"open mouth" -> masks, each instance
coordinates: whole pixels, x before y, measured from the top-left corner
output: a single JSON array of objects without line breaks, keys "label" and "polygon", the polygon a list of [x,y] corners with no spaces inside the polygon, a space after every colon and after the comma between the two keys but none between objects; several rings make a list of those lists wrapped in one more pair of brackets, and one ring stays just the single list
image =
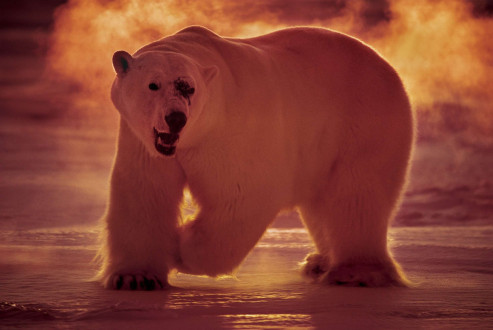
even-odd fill
[{"label": "open mouth", "polygon": [[155,145],[155,147],[157,151],[166,156],[171,156],[175,154],[176,148],[175,144],[179,138],[179,134],[173,133],[162,133],[158,132],[154,127]]}]

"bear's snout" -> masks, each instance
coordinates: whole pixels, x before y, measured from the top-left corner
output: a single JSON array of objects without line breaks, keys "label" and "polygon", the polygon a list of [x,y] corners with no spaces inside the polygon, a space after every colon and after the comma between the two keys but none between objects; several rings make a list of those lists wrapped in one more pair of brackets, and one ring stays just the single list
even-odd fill
[{"label": "bear's snout", "polygon": [[169,127],[171,133],[179,133],[185,125],[187,121],[187,117],[183,112],[179,111],[175,111],[170,113],[170,114],[165,116],[165,120]]}]

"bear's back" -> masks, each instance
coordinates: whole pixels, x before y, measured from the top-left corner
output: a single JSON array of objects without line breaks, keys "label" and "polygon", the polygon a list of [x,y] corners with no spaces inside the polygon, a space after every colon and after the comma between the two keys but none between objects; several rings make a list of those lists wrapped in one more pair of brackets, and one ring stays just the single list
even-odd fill
[{"label": "bear's back", "polygon": [[168,51],[186,54],[192,52],[196,49],[214,51],[223,57],[231,53],[241,52],[245,53],[258,51],[273,56],[287,54],[309,57],[329,52],[341,51],[348,55],[357,51],[372,52],[368,47],[358,40],[344,34],[327,29],[311,27],[299,27],[284,29],[253,38],[234,38],[222,37],[202,26],[190,26],[170,36],[160,39],[141,48],[136,54],[148,51]]},{"label": "bear's back", "polygon": [[[329,74],[338,77],[347,76],[359,79],[379,76],[385,80],[392,81],[392,85],[401,86],[400,80],[395,71],[374,49],[356,38],[338,32],[323,28],[311,27],[297,27],[284,29],[256,37],[250,38],[234,38],[222,37],[207,29],[199,26],[192,26],[180,31],[173,36],[184,46],[180,49],[186,53],[188,48],[195,48],[193,57],[203,55],[217,61],[219,56],[228,66],[237,66],[242,61],[251,62],[259,64],[271,62],[278,63],[279,71],[285,72],[289,75],[294,74],[309,75],[315,79],[318,75],[323,80]],[[294,70],[298,72],[287,72]]]},{"label": "bear's back", "polygon": [[[359,67],[371,67],[376,70],[394,74],[393,70],[387,62],[371,48],[359,40],[344,34],[323,28],[309,27],[297,27],[280,30],[260,36],[251,38],[234,38],[222,37],[201,26],[190,26],[174,34],[147,45],[140,49],[135,55],[149,51],[155,51],[174,52],[189,56],[203,65],[214,65],[218,61],[222,61],[227,65],[235,65],[242,61],[264,62],[270,60],[289,67],[292,62],[302,70],[307,70],[314,74],[321,71],[347,69],[354,72]],[[354,68],[348,68],[350,64]],[[311,68],[317,69],[313,72]]]}]

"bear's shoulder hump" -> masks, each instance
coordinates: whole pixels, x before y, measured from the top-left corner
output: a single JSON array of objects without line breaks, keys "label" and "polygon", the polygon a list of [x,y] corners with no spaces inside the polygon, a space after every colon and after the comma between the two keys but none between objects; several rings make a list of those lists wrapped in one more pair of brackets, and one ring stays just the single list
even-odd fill
[{"label": "bear's shoulder hump", "polygon": [[216,34],[210,30],[202,26],[194,25],[183,29],[176,33],[177,34],[192,34],[209,37],[214,38],[221,38]]}]

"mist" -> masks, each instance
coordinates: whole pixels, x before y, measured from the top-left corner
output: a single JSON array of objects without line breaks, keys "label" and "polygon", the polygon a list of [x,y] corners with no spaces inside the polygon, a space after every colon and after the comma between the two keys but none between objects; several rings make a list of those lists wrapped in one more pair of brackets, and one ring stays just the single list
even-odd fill
[{"label": "mist", "polygon": [[294,25],[316,25],[340,31],[358,37],[381,53],[400,73],[414,106],[423,122],[421,138],[432,138],[449,133],[460,133],[463,140],[489,148],[493,145],[493,95],[490,91],[493,74],[493,48],[488,31],[493,31],[493,19],[484,2],[459,0],[435,1],[420,0],[411,2],[402,0],[388,1],[291,1],[272,0],[235,2],[226,0],[216,0],[200,2],[191,1],[161,0],[140,1],[136,0],[106,1],[70,0],[67,4],[60,6],[55,13],[55,23],[48,54],[49,74],[70,81],[81,88],[72,102],[96,105],[104,109],[102,115],[115,115],[108,96],[114,74],[111,64],[112,52],[123,49],[132,53],[148,43],[174,33],[188,25],[202,25],[223,36],[250,37]]}]

